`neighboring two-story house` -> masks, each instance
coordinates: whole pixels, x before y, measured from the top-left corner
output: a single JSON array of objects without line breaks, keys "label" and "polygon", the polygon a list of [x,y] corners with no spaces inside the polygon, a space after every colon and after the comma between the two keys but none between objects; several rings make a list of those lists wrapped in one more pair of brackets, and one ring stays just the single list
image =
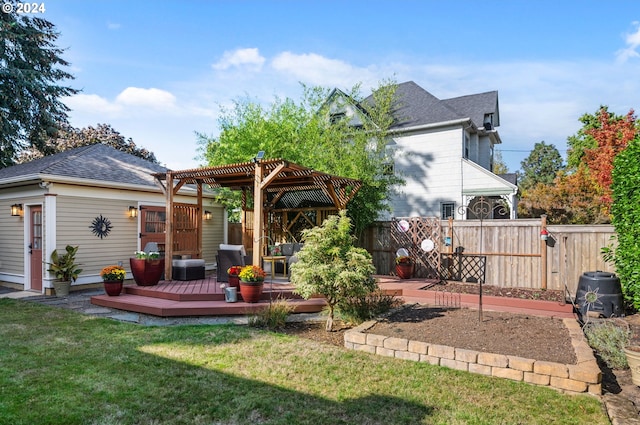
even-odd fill
[{"label": "neighboring two-story house", "polygon": [[[498,176],[492,172],[495,145],[502,143],[496,128],[500,125],[498,91],[493,91],[440,100],[411,80],[397,85],[396,96],[397,106],[394,110],[394,122],[390,128],[392,139],[388,145],[393,154],[393,171],[404,178],[405,184],[391,200],[391,214],[379,218],[422,216],[461,219],[480,218],[471,213],[481,196],[489,203],[490,212],[481,218],[516,218],[517,206],[517,189],[515,175]],[[335,91],[332,95],[336,106],[331,109],[333,116],[346,115],[354,125],[367,114],[357,113],[363,109],[346,101],[339,101]]]}]

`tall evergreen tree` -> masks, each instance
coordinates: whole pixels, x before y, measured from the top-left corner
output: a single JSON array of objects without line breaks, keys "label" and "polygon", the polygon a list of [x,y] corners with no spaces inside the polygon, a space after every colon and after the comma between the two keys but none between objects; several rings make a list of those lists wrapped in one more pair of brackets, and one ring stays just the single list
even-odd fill
[{"label": "tall evergreen tree", "polygon": [[35,15],[17,14],[17,2],[13,0],[4,0],[4,3],[14,5],[11,13],[0,12],[0,168],[12,165],[22,149],[31,146],[44,151],[46,139],[55,135],[60,124],[67,122],[68,107],[59,99],[79,92],[71,87],[61,85],[61,81],[73,79],[72,75],[63,69],[70,64],[61,57],[64,51],[55,45],[58,35],[53,24]]},{"label": "tall evergreen tree", "polygon": [[557,148],[552,144],[547,144],[543,141],[535,144],[531,154],[521,162],[522,172],[522,177],[519,182],[519,185],[522,190],[530,189],[539,183],[546,184],[551,184],[555,178],[558,171],[562,170],[563,166],[563,160]]}]

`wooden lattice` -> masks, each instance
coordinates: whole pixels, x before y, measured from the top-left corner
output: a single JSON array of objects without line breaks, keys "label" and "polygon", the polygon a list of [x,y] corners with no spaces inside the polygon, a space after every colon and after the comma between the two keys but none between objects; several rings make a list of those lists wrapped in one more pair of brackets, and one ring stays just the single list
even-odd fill
[{"label": "wooden lattice", "polygon": [[[414,276],[423,278],[434,279],[440,279],[440,246],[441,232],[440,219],[433,217],[410,217],[408,218],[393,218],[390,229],[393,252],[397,252],[398,248],[405,248],[409,253],[415,262]],[[421,244],[426,240],[431,240],[435,246],[432,250],[427,252],[422,249]],[[408,227],[405,232],[401,224],[408,223]]]},{"label": "wooden lattice", "polygon": [[457,281],[472,283],[484,283],[486,272],[486,256],[478,255],[470,255],[451,253],[442,254],[442,262],[441,275],[443,279]]}]

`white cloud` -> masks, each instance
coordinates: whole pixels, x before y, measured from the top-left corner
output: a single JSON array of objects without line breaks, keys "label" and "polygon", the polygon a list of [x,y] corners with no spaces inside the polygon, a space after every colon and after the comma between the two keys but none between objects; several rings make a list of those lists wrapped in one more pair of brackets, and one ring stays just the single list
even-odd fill
[{"label": "white cloud", "polygon": [[119,23],[111,22],[107,22],[107,29],[112,30],[118,30],[123,26]]},{"label": "white cloud", "polygon": [[314,53],[300,54],[296,54],[289,52],[283,52],[275,57],[272,61],[271,66],[276,70],[280,72],[289,74],[300,80],[313,85],[332,86],[344,87],[348,85],[352,85],[354,80],[357,81],[369,80],[369,71],[365,69],[359,69],[343,61],[334,59],[330,59]]},{"label": "white cloud", "polygon": [[261,56],[257,48],[246,48],[244,49],[238,49],[234,51],[225,51],[222,57],[219,61],[212,65],[212,68],[218,70],[226,70],[233,67],[238,68],[247,68],[259,71],[262,67],[265,61],[265,57]]},{"label": "white cloud", "polygon": [[174,95],[166,91],[154,88],[147,89],[134,87],[128,87],[119,94],[116,98],[116,103],[125,105],[142,106],[149,107],[155,109],[166,109],[173,108],[175,105],[176,99]]},{"label": "white cloud", "polygon": [[121,110],[120,106],[111,102],[106,99],[95,94],[84,94],[80,93],[66,98],[64,102],[72,111],[77,112],[86,113],[105,114],[109,116],[117,115]]},{"label": "white cloud", "polygon": [[627,47],[616,52],[616,56],[618,61],[623,63],[627,61],[628,59],[636,57],[640,57],[640,53],[637,51],[640,46],[640,22],[633,22],[633,24],[636,28],[636,31],[634,33],[626,34],[625,41]]}]

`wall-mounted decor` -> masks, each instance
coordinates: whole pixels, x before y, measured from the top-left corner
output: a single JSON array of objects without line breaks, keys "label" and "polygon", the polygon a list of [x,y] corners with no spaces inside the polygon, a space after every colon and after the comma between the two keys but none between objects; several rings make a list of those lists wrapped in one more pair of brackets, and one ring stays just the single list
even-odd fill
[{"label": "wall-mounted decor", "polygon": [[109,219],[101,215],[93,219],[92,223],[89,227],[92,231],[93,234],[102,239],[107,236],[112,228],[112,225]]}]

